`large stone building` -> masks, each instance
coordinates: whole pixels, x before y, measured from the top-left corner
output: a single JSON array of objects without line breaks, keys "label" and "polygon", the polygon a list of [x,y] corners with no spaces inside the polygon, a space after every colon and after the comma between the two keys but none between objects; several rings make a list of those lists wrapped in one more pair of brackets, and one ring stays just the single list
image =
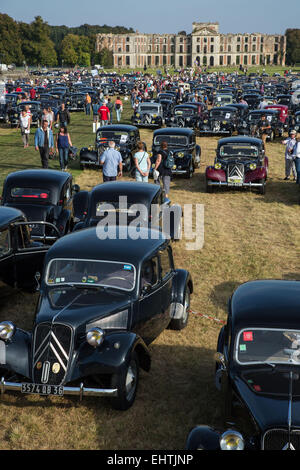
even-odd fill
[{"label": "large stone building", "polygon": [[146,65],[148,67],[168,67],[172,66],[176,68],[198,66],[218,66],[241,65],[246,66],[285,65],[286,45],[286,37],[278,34],[272,35],[260,33],[219,34],[219,23],[193,23],[193,30],[191,34],[180,33],[176,34],[143,34],[138,32],[130,34],[97,34],[96,51],[100,52],[104,47],[113,52],[114,67],[142,68]]}]

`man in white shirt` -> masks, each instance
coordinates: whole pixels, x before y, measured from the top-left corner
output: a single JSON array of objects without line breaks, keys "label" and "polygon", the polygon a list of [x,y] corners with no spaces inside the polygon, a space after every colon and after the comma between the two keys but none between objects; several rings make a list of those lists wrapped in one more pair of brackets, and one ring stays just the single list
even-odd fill
[{"label": "man in white shirt", "polygon": [[288,138],[282,141],[281,143],[285,145],[285,176],[284,180],[288,180],[289,181],[291,170],[295,181],[296,179],[296,172],[294,154],[293,156],[295,146],[296,144],[296,136],[297,134],[295,130],[291,130]]}]

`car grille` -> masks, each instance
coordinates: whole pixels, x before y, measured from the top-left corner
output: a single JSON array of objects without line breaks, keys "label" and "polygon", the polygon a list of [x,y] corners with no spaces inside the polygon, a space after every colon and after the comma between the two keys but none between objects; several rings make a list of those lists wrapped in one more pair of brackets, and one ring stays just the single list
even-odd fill
[{"label": "car grille", "polygon": [[231,178],[239,178],[243,179],[244,177],[244,165],[238,164],[228,164],[227,171],[228,177]]},{"label": "car grille", "polygon": [[43,383],[51,385],[60,385],[64,380],[68,367],[73,337],[72,330],[69,326],[58,324],[41,323],[36,327],[34,335],[33,368],[33,383]]},{"label": "car grille", "polygon": [[[290,441],[289,436],[288,430],[274,429],[266,432],[263,437],[262,444],[262,450],[287,450],[291,449],[300,450],[300,430],[292,430],[290,436]],[[288,447],[290,443],[291,447]]]}]

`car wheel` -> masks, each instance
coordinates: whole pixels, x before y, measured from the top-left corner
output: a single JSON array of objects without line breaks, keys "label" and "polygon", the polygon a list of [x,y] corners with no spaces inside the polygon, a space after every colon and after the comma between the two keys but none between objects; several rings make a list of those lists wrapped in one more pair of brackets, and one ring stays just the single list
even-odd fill
[{"label": "car wheel", "polygon": [[206,180],[206,184],[205,189],[206,189],[206,193],[212,193],[213,191],[213,186],[208,184],[210,180]]},{"label": "car wheel", "polygon": [[194,170],[193,169],[193,165],[191,164],[186,174],[186,178],[189,179],[191,179],[193,175]]},{"label": "car wheel", "polygon": [[181,318],[179,319],[172,319],[169,326],[171,330],[180,330],[184,329],[187,325],[189,316],[190,304],[190,290],[187,286],[186,290],[183,308],[184,308],[183,314]]},{"label": "car wheel", "polygon": [[262,180],[259,180],[259,183],[263,185],[260,187],[259,188],[259,192],[261,195],[265,195],[266,191],[266,184],[264,179],[260,179]]},{"label": "car wheel", "polygon": [[137,353],[133,352],[130,359],[128,366],[119,374],[113,374],[111,380],[111,388],[118,388],[118,396],[112,399],[112,405],[114,409],[122,410],[126,410],[130,408],[133,404],[135,399],[137,390],[139,378],[139,363]]}]

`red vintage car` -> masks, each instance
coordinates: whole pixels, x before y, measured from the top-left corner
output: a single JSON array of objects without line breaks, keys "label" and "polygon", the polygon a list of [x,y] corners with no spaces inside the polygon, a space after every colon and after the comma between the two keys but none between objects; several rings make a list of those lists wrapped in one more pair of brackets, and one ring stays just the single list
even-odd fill
[{"label": "red vintage car", "polygon": [[263,143],[261,139],[243,136],[221,138],[218,143],[214,165],[206,167],[206,192],[212,192],[214,188],[226,187],[233,188],[245,188],[258,190],[260,194],[265,194],[266,186],[266,182],[268,171],[268,159],[265,155]]},{"label": "red vintage car", "polygon": [[279,110],[279,119],[281,123],[285,126],[289,125],[288,124],[289,113],[288,112],[288,107],[287,105],[275,104],[271,104],[273,105],[269,105],[265,106],[265,109],[275,109]]}]

